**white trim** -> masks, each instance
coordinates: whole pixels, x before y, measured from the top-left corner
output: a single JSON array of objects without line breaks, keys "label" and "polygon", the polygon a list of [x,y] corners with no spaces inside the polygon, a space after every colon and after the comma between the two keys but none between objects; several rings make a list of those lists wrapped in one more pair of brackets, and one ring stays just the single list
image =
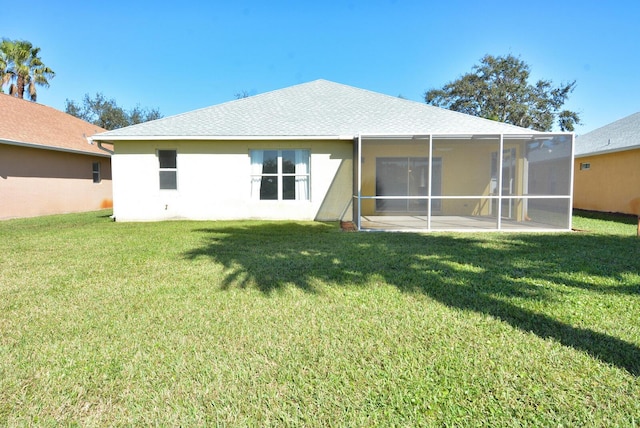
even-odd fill
[{"label": "white trim", "polygon": [[[427,207],[428,218],[427,221],[427,229],[431,231],[432,223],[431,225],[432,215],[432,199],[433,176],[433,139],[431,135],[429,135],[429,142],[428,140],[429,148],[429,152],[428,175],[429,179]],[[442,164],[441,166],[441,173],[442,171]]]},{"label": "white trim", "polygon": [[502,133],[499,137],[499,148],[497,156],[498,164],[497,162],[498,193],[498,197],[497,210],[496,227],[499,231],[501,229],[502,207],[502,203],[501,203],[503,195],[502,196],[503,188],[503,175],[504,147],[504,139]]},{"label": "white trim", "polygon": [[471,195],[469,196],[361,196],[362,199],[381,199],[390,200],[394,199],[401,200],[413,199],[417,200],[438,199],[446,200],[481,199],[511,199],[515,200],[520,199],[570,199],[570,195],[524,195],[502,196],[494,196],[488,195],[484,196],[480,195]]},{"label": "white trim", "polygon": [[91,138],[95,141],[113,142],[114,141],[204,141],[289,141],[312,140],[325,140],[329,141],[342,140],[346,140],[353,141],[354,137],[350,135],[320,136],[258,136],[250,135],[244,136],[240,135],[230,136],[182,136],[178,135],[174,136],[101,136],[98,135]]},{"label": "white trim", "polygon": [[361,204],[362,198],[362,138],[360,134],[358,134],[357,139],[357,163],[358,167],[357,182],[357,202],[358,206],[357,213],[357,230],[360,231],[361,229],[362,208]]},{"label": "white trim", "polygon": [[569,222],[568,226],[571,231],[573,228],[572,220],[573,220],[574,185],[575,175],[575,145],[576,141],[575,134],[571,132],[571,160],[570,171],[569,204],[569,209],[568,216]]},{"label": "white trim", "polygon": [[533,133],[529,134],[515,133],[514,134],[506,133],[501,134],[497,133],[461,133],[450,132],[446,133],[416,134],[369,134],[363,133],[344,135],[150,135],[136,136],[132,135],[128,136],[124,135],[94,135],[91,139],[95,141],[168,141],[172,140],[191,141],[237,141],[241,140],[254,141],[260,141],[319,140],[348,140],[352,141],[358,138],[365,139],[392,139],[396,138],[427,139],[430,137],[441,138],[497,138],[501,135],[508,135],[510,139],[535,139],[539,137],[545,137],[559,135],[567,135],[567,133]]}]

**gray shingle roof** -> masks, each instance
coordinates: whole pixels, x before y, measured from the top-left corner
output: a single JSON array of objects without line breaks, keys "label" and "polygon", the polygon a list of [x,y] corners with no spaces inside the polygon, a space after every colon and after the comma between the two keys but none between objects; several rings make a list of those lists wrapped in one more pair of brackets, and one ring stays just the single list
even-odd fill
[{"label": "gray shingle roof", "polygon": [[324,80],[317,80],[274,91],[136,125],[99,134],[95,139],[108,140],[110,136],[120,139],[127,137],[137,138],[168,137],[217,137],[232,136],[238,137],[355,136],[359,134],[436,134],[455,133],[459,134],[502,133],[522,134],[535,132],[527,129],[476,117],[420,103]]},{"label": "gray shingle roof", "polygon": [[582,156],[606,153],[640,148],[640,112],[631,115],[594,130],[583,135],[576,137],[575,144],[575,157]]}]

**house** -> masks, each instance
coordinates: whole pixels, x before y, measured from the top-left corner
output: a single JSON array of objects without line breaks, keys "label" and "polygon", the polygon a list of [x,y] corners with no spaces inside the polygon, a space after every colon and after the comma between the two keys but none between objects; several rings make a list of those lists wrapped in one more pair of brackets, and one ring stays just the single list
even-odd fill
[{"label": "house", "polygon": [[95,210],[112,206],[111,169],[110,154],[89,143],[87,138],[103,129],[50,107],[0,93],[0,219],[3,219]]},{"label": "house", "polygon": [[585,134],[576,138],[575,157],[574,200],[574,207],[581,209],[608,212],[615,212],[640,215],[640,112],[638,112]]},{"label": "house", "polygon": [[226,219],[331,220],[353,221],[358,229],[415,230],[566,230],[570,228],[573,135],[537,132],[324,80],[318,80],[96,135],[94,141],[113,144],[114,214],[117,221],[146,221],[172,219],[222,220]]}]

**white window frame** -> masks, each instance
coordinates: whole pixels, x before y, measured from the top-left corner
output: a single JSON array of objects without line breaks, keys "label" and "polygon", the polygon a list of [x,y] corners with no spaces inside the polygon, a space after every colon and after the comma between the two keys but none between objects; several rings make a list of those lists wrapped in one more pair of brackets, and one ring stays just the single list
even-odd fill
[{"label": "white window frame", "polygon": [[[249,153],[251,164],[251,199],[258,201],[273,201],[298,202],[309,202],[311,198],[311,153],[310,149],[289,148],[283,149],[268,149],[251,149]],[[299,161],[306,166],[306,172],[298,172],[296,167],[296,172],[288,173],[283,173],[283,152],[293,151],[295,158],[306,156],[306,162]],[[274,177],[277,181],[277,198],[273,199],[261,199],[260,187],[264,177]],[[273,173],[263,173],[262,170],[263,161],[256,162],[256,159],[262,159],[264,152],[268,151],[277,152],[277,172]],[[295,177],[296,194],[294,199],[284,199],[284,177]],[[304,197],[298,197],[301,192]],[[256,170],[260,165],[260,171]],[[258,156],[258,151],[262,154]]]},{"label": "white window frame", "polygon": [[[178,153],[177,149],[157,149],[156,153],[158,160],[158,164],[159,172],[158,177],[159,181],[158,184],[159,190],[164,191],[174,191],[178,189],[178,176],[177,172],[178,168]],[[175,167],[162,167],[161,160],[161,152],[175,152]],[[175,175],[175,187],[162,187],[162,182],[161,177],[163,172],[173,172]]]}]

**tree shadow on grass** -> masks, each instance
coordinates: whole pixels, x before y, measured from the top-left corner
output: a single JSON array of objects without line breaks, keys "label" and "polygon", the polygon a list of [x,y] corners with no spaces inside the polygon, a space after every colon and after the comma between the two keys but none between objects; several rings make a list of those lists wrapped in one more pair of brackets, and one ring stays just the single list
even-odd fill
[{"label": "tree shadow on grass", "polygon": [[[640,240],[631,237],[585,234],[489,234],[485,235],[373,233],[339,233],[333,225],[285,223],[275,222],[193,230],[203,236],[203,245],[184,254],[185,259],[206,258],[225,267],[225,275],[221,285],[223,289],[231,287],[254,287],[267,294],[292,285],[312,294],[318,291],[316,283],[351,287],[366,286],[373,279],[380,279],[406,293],[422,293],[450,307],[491,315],[508,323],[514,327],[586,352],[603,361],[624,369],[636,376],[640,376],[640,348],[636,345],[594,330],[573,326],[519,304],[523,301],[552,301],[563,298],[562,286],[578,288],[595,293],[617,293],[632,296],[640,295],[640,285],[626,279],[640,271],[637,255],[640,249]],[[595,278],[591,284],[575,278]],[[563,285],[550,287],[549,283]]]}]

